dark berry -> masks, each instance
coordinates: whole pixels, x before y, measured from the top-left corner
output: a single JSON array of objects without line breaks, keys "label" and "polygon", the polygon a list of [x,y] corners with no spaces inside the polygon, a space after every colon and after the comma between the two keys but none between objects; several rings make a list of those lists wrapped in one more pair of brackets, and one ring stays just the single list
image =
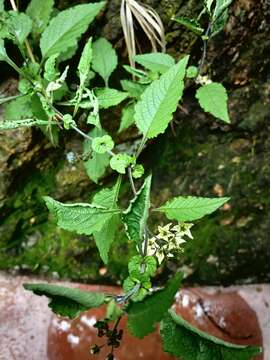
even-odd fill
[{"label": "dark berry", "polygon": [[93,354],[98,354],[100,351],[100,347],[99,346],[95,344],[90,350],[90,353]]}]

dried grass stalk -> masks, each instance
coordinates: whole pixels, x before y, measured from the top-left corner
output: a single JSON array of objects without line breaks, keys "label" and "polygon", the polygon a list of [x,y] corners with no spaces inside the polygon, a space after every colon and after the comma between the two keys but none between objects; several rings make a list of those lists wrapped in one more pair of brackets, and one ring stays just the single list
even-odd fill
[{"label": "dried grass stalk", "polygon": [[122,0],[120,14],[123,31],[127,48],[129,60],[131,66],[135,67],[134,57],[136,54],[136,38],[134,28],[134,18],[136,19],[145,33],[151,44],[152,50],[153,52],[157,52],[160,48],[162,52],[166,52],[166,47],[164,27],[162,22],[158,14],[149,6],[136,1],[137,0]]}]

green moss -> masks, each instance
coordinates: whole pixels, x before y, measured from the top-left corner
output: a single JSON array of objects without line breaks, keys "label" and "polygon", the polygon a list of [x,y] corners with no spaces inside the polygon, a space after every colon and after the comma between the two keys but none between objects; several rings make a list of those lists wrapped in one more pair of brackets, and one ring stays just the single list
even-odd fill
[{"label": "green moss", "polygon": [[[209,196],[230,196],[231,200],[228,205],[214,214],[196,223],[193,229],[194,240],[188,242],[184,255],[180,256],[173,265],[179,267],[188,266],[193,274],[189,277],[189,281],[210,284],[229,283],[245,281],[261,281],[270,278],[270,267],[269,262],[270,250],[268,233],[270,229],[270,201],[269,197],[270,177],[270,165],[268,160],[270,155],[270,141],[265,141],[262,148],[260,140],[266,130],[257,133],[258,139],[253,139],[241,132],[224,132],[217,129],[210,130],[208,126],[201,124],[199,128],[196,123],[189,118],[182,122],[178,128],[176,138],[172,135],[170,131],[159,139],[148,154],[149,167],[153,167],[154,189],[153,201],[155,205],[159,205],[171,197],[179,195]],[[166,222],[165,218],[159,217],[156,221]],[[256,142],[260,143],[256,148]],[[153,160],[151,154],[155,154]]]}]

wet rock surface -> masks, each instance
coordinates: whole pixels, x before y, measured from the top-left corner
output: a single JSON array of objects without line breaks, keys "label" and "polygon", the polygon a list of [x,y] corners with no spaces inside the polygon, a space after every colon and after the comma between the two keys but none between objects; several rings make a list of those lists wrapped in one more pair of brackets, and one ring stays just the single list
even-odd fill
[{"label": "wet rock surface", "polygon": [[[45,280],[26,277],[12,277],[0,274],[0,360],[69,360],[104,359],[110,349],[104,347],[98,356],[90,356],[90,347],[96,343],[101,345],[102,339],[98,338],[96,331],[93,326],[96,320],[105,316],[105,307],[86,312],[73,321],[55,316],[48,308],[46,298],[36,296],[22,288],[23,282],[40,281]],[[262,345],[262,340],[264,345],[264,357],[259,356],[255,359],[270,360],[270,312],[269,308],[270,290],[270,285],[261,285],[235,288],[192,288],[182,290],[177,294],[174,309],[188,321],[198,328],[224,340],[239,344]],[[165,360],[174,358],[162,353],[161,340],[157,331],[142,340],[137,339],[128,334],[126,327],[126,319],[122,319],[121,326],[124,330],[124,336],[121,346],[115,353],[118,360],[152,359]],[[62,285],[70,285],[94,291],[106,291],[112,293],[117,293],[118,289],[114,287],[62,283]]]}]

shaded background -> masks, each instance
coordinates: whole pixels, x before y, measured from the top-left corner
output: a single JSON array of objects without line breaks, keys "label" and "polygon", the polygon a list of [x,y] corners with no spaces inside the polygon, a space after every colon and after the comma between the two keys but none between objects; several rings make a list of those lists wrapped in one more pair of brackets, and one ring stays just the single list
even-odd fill
[{"label": "shaded background", "polygon": [[[195,88],[191,86],[186,90],[182,108],[177,111],[172,127],[150,144],[141,156],[141,160],[154,174],[152,203],[158,205],[173,195],[231,196],[231,202],[221,210],[203,220],[197,222],[194,228],[194,240],[187,245],[185,254],[164,268],[164,274],[177,267],[186,270],[188,283],[213,284],[244,283],[269,281],[270,275],[270,189],[270,141],[269,136],[270,104],[270,1],[235,0],[230,8],[230,16],[225,30],[212,40],[209,45],[205,70],[213,80],[221,81],[229,91],[230,97],[229,105],[232,125],[224,125],[200,110],[194,98]],[[99,187],[89,180],[80,161],[69,162],[66,154],[80,154],[82,150],[81,138],[72,133],[65,133],[57,148],[53,147],[40,131],[35,128],[2,133],[0,137],[0,269],[8,269],[13,273],[37,273],[56,278],[62,277],[80,281],[113,283],[125,277],[125,265],[134,250],[120,231],[119,244],[114,246],[107,269],[102,264],[93,241],[88,238],[59,229],[49,216],[41,196],[49,195],[63,202],[89,201],[90,197]],[[180,26],[170,21],[171,15],[197,16],[202,8],[202,1],[144,0],[157,10],[165,24],[168,44],[168,52],[176,58],[191,52],[191,63],[197,64],[201,55],[201,44],[197,37]],[[120,0],[110,0],[103,15],[96,22],[82,40],[77,55],[77,61],[84,42],[88,35],[104,36],[114,44],[121,64],[127,60],[119,16]],[[10,95],[16,92],[16,75],[1,62],[1,92]],[[102,112],[102,121],[105,128],[117,132],[121,111],[120,106],[107,114]],[[120,136],[115,134],[116,142],[124,148],[134,143],[138,136],[136,129],[131,129]],[[114,74],[111,86],[120,88],[118,79],[126,76],[120,68]],[[138,27],[138,33],[143,51],[149,51],[149,45]],[[63,1],[59,0],[56,7],[63,9],[80,1]],[[114,180],[114,175],[108,173],[101,182],[109,186]],[[153,220],[153,227],[165,218],[157,218]],[[122,193],[130,191],[126,183]],[[17,56],[15,49],[8,49]]]}]

